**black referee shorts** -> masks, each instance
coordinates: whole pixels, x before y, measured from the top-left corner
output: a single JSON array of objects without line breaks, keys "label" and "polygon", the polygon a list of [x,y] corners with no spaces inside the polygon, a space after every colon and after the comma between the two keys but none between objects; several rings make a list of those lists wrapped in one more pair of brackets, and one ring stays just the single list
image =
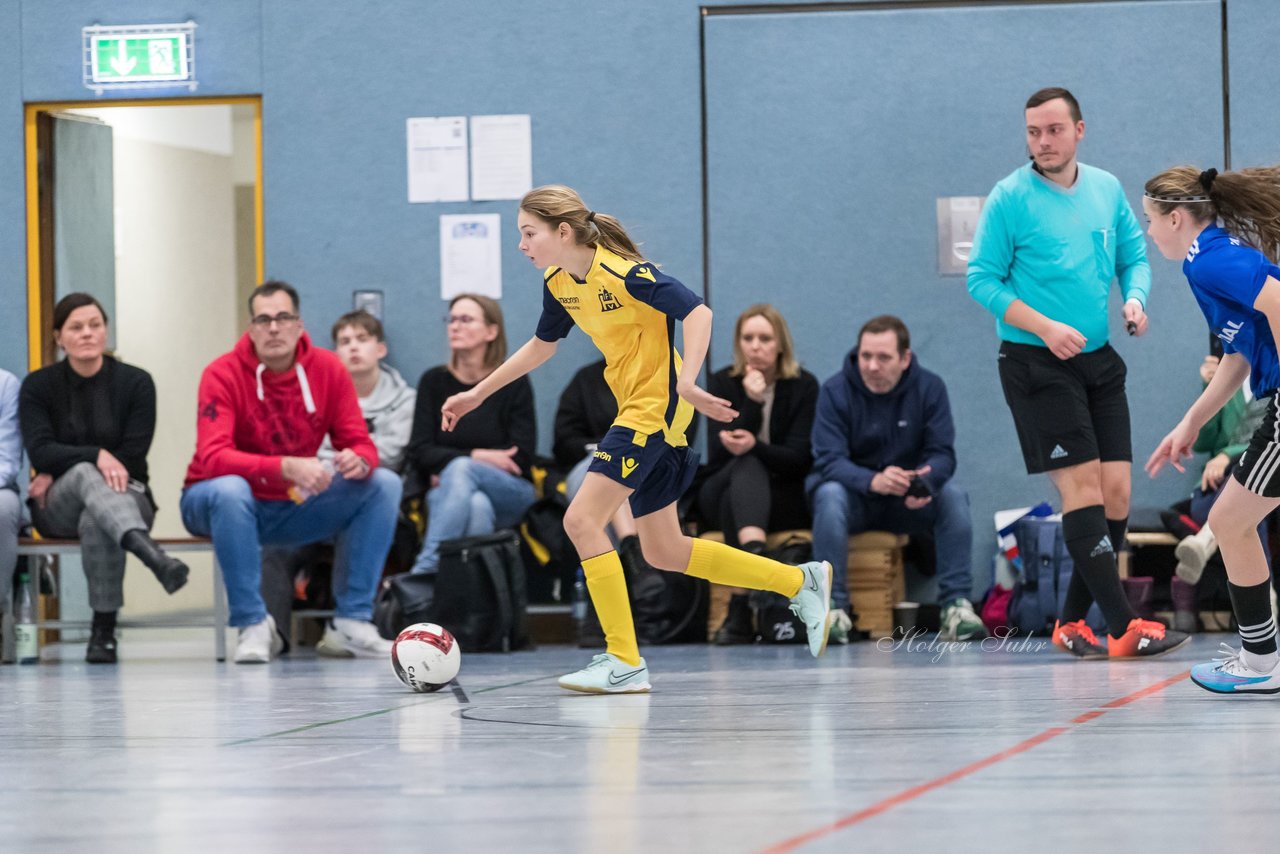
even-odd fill
[{"label": "black referee shorts", "polygon": [[1132,462],[1130,419],[1125,388],[1127,368],[1110,344],[1064,361],[1057,358],[1045,347],[1002,341],[998,358],[999,373],[1005,397],[1013,416],[1027,471],[1033,475],[1094,460]]},{"label": "black referee shorts", "polygon": [[1249,445],[1232,472],[1232,476],[1251,492],[1266,498],[1280,498],[1280,477],[1276,474],[1280,465],[1280,423],[1277,416],[1280,405],[1280,394],[1276,394],[1269,402],[1265,418],[1254,433]]}]

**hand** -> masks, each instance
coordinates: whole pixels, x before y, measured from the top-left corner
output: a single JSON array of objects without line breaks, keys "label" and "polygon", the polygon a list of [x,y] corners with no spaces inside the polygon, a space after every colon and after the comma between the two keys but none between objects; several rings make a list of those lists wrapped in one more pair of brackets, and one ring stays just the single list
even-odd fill
[{"label": "hand", "polygon": [[714,421],[721,422],[728,422],[737,417],[739,413],[733,409],[729,401],[716,397],[692,383],[685,384],[677,383],[677,392],[680,397],[692,404],[696,411]]},{"label": "hand", "polygon": [[483,401],[473,389],[450,396],[444,403],[441,410],[441,429],[446,432],[450,432],[461,418],[478,407]]},{"label": "hand", "polygon": [[757,403],[763,403],[767,384],[764,376],[762,372],[752,368],[747,368],[743,377],[743,387],[745,392],[749,398]]},{"label": "hand", "polygon": [[46,473],[42,473],[35,476],[31,481],[28,488],[28,498],[36,503],[39,508],[44,509],[47,505],[47,493],[53,481],[53,477]]},{"label": "hand", "polygon": [[1223,481],[1230,458],[1223,454],[1218,454],[1207,462],[1203,471],[1200,486],[1203,493],[1210,493],[1216,491]]},{"label": "hand", "polygon": [[890,466],[874,475],[870,484],[870,490],[875,493],[885,495],[904,496],[909,486],[913,472],[896,466]]},{"label": "hand", "polygon": [[1132,336],[1139,337],[1145,334],[1148,329],[1148,318],[1142,306],[1136,301],[1126,301],[1122,311],[1122,315],[1127,324],[1133,324]]},{"label": "hand", "polygon": [[441,480],[439,474],[434,474],[430,476],[430,488],[434,489],[440,485]]},{"label": "hand", "polygon": [[100,449],[96,465],[108,486],[117,493],[124,493],[127,489],[129,477],[127,470],[119,460],[105,449]]},{"label": "hand", "polygon": [[905,507],[909,510],[917,510],[922,508],[929,504],[933,500],[932,496],[917,497],[915,496],[905,496],[904,501]]},{"label": "hand", "polygon": [[1144,467],[1150,477],[1155,477],[1166,462],[1173,466],[1178,472],[1186,472],[1182,462],[1193,455],[1192,446],[1195,440],[1197,431],[1192,429],[1185,421],[1181,421],[1159,444],[1148,460]]},{"label": "hand", "polygon": [[1081,353],[1087,340],[1084,335],[1069,325],[1055,321],[1050,321],[1042,336],[1047,347],[1058,359],[1065,360],[1071,358]]},{"label": "hand", "polygon": [[515,462],[514,455],[518,452],[518,448],[514,446],[504,450],[482,449],[474,449],[470,454],[472,459],[499,469],[513,475],[519,476],[521,472],[519,465]]},{"label": "hand", "polygon": [[284,457],[281,464],[281,473],[283,478],[292,482],[303,489],[313,494],[318,494],[324,491],[332,484],[332,473],[317,457]]},{"label": "hand", "polygon": [[1219,357],[1212,355],[1206,355],[1199,369],[1199,373],[1202,380],[1206,385],[1212,381],[1220,362]]},{"label": "hand", "polygon": [[756,436],[746,429],[736,429],[729,431],[720,431],[718,435],[723,446],[734,456],[740,456],[752,450],[757,443]]},{"label": "hand", "polygon": [[364,479],[370,474],[371,470],[367,461],[349,448],[336,453],[333,459],[333,465],[338,474],[347,479],[354,480]]}]

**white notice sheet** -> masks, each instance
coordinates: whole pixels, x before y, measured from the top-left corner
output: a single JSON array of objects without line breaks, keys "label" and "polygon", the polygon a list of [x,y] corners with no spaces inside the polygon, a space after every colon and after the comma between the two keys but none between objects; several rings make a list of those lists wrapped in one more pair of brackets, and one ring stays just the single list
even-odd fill
[{"label": "white notice sheet", "polygon": [[501,218],[499,214],[476,214],[472,215],[441,215],[440,221],[441,297],[447,301],[460,293],[474,293],[500,300],[502,291],[500,238]]},{"label": "white notice sheet", "polygon": [[490,115],[471,117],[471,195],[473,200],[500,200],[519,199],[532,188],[531,123],[529,115]]},{"label": "white notice sheet", "polygon": [[468,172],[467,157],[467,122],[465,116],[453,117],[424,117],[407,119],[408,201],[414,203],[466,201]]}]

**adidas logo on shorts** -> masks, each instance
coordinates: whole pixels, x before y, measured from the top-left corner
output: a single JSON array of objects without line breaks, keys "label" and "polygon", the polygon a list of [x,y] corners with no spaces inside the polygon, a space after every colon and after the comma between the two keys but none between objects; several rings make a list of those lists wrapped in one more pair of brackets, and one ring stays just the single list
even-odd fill
[{"label": "adidas logo on shorts", "polygon": [[1063,449],[1061,445],[1055,445],[1055,446],[1050,455],[1050,459],[1060,459],[1068,456],[1068,452]]}]

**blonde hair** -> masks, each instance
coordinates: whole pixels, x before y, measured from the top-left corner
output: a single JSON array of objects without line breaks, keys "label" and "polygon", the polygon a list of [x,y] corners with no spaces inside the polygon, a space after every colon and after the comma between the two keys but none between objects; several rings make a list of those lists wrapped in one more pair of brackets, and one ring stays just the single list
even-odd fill
[{"label": "blonde hair", "polygon": [[741,346],[742,328],[748,319],[758,316],[762,317],[771,325],[778,344],[778,350],[776,359],[777,379],[792,379],[800,376],[800,366],[795,357],[793,341],[787,323],[779,311],[772,304],[761,303],[750,306],[739,316],[735,325],[733,343],[733,365],[730,371],[730,376],[741,376],[746,372],[747,362]]},{"label": "blonde hair", "polygon": [[[493,340],[487,343],[483,363],[487,371],[495,369],[505,360],[507,352],[507,343],[502,311],[498,302],[489,297],[477,294],[466,293],[457,295],[448,303],[450,311],[461,300],[471,300],[480,306],[483,316],[483,321],[488,325],[497,327],[497,334]],[[449,364],[450,368],[456,368],[457,356],[456,352],[451,352]]]},{"label": "blonde hair", "polygon": [[1201,171],[1194,166],[1182,165],[1161,172],[1146,182],[1145,194],[1163,215],[1181,207],[1196,222],[1221,220],[1224,228],[1232,234],[1262,252],[1275,263],[1280,256],[1280,166],[1248,168],[1219,174],[1215,169]]},{"label": "blonde hair", "polygon": [[566,223],[572,228],[576,244],[593,246],[598,245],[626,259],[639,263],[646,260],[619,221],[611,216],[589,210],[577,192],[564,185],[547,185],[530,190],[520,201],[519,208],[549,224],[557,230],[561,222]]}]

